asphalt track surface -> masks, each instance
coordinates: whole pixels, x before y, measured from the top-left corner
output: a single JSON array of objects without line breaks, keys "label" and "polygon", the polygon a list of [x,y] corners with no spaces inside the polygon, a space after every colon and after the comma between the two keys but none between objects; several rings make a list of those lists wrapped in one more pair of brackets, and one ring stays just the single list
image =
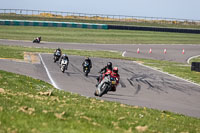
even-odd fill
[{"label": "asphalt track surface", "polygon": [[[182,114],[195,117],[200,117],[200,86],[160,72],[151,69],[140,65],[134,62],[130,61],[96,58],[92,58],[93,67],[88,77],[84,76],[81,65],[85,57],[77,56],[69,56],[70,61],[68,69],[65,73],[62,73],[59,67],[58,63],[53,63],[53,54],[41,54],[42,62],[37,63],[33,64],[29,63],[12,61],[8,60],[0,60],[0,69],[3,70],[21,74],[30,76],[34,78],[40,79],[50,83],[52,83],[47,75],[47,71],[53,81],[54,81],[58,88],[71,92],[80,94],[84,96],[91,97],[95,97],[94,94],[96,81],[96,77],[100,74],[96,73],[109,61],[113,62],[113,65],[119,67],[119,71],[121,78],[120,83],[118,87],[116,92],[110,92],[99,99],[114,101],[131,105],[135,105],[162,110],[165,110]],[[55,48],[59,47],[69,49],[82,49],[83,46],[91,50],[99,47],[104,50],[107,48],[107,45],[84,44],[66,44],[66,46],[62,43],[54,44],[56,43],[45,43],[33,45],[31,42],[18,41],[14,41],[0,40],[0,44],[17,45],[42,47]],[[194,50],[190,52],[185,53],[182,58],[176,58],[181,62],[185,62],[190,56],[194,56],[200,53],[194,49],[199,49],[199,45],[188,45],[191,47],[186,46],[183,48]],[[169,49],[175,47],[179,47],[183,45],[165,45],[165,47],[169,46]],[[125,46],[124,44],[122,51],[128,51]],[[160,49],[164,48],[163,45],[157,45]],[[110,49],[108,50],[121,51],[116,49]],[[140,46],[143,47],[148,47],[151,45]],[[44,65],[48,68],[45,70]],[[126,45],[130,47],[132,45]],[[135,46],[139,46],[141,45],[133,45]],[[121,47],[120,45],[117,47]],[[81,46],[78,48],[76,47]]]}]

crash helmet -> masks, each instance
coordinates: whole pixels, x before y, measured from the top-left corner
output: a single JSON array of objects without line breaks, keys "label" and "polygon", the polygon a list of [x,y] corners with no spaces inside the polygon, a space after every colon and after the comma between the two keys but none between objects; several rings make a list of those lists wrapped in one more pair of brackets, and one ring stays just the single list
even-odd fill
[{"label": "crash helmet", "polygon": [[118,73],[118,67],[114,67],[113,70],[114,73]]},{"label": "crash helmet", "polygon": [[112,70],[112,63],[110,62],[107,63],[107,68],[111,70]]},{"label": "crash helmet", "polygon": [[60,47],[59,49],[58,47],[57,50],[61,51]]}]

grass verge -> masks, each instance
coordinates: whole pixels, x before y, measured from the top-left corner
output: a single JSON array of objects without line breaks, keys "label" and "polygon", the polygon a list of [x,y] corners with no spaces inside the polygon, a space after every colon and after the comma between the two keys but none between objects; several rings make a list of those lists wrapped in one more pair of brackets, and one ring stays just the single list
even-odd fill
[{"label": "grass verge", "polygon": [[90,29],[70,28],[52,27],[48,27],[16,26],[0,26],[0,38],[3,39],[24,40],[33,40],[34,37],[41,36],[43,41],[56,42],[60,42],[85,43],[89,43],[110,44],[200,44],[200,35],[198,34],[192,34],[176,33],[158,32],[142,31],[138,31],[116,30],[100,30]]},{"label": "grass verge", "polygon": [[190,63],[193,62],[200,62],[200,56],[191,60],[190,59]]},{"label": "grass verge", "polygon": [[97,133],[104,132],[111,132],[115,133],[122,132],[171,132],[169,133],[178,132],[200,132],[200,119],[194,118],[172,113],[165,111],[161,111],[134,106],[130,106],[113,102],[108,102],[91,98],[86,98],[76,94],[72,94],[67,92],[55,89],[50,85],[42,81],[19,75],[3,71],[0,71],[0,132],[17,133],[24,133],[31,132],[35,133],[46,132],[57,132],[61,133],[68,132],[80,132],[84,133],[97,132]]}]

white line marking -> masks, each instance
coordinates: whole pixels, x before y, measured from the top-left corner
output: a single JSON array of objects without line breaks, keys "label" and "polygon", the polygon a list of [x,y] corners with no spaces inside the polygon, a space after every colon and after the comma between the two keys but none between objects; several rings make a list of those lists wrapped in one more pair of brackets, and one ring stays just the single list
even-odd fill
[{"label": "white line marking", "polygon": [[42,58],[40,54],[39,55],[39,56],[45,69],[50,80],[52,84],[55,88],[60,89],[54,81],[51,76]]},{"label": "white line marking", "polygon": [[196,55],[198,56],[193,56],[188,59],[187,62],[189,64],[191,59],[195,58],[200,57],[200,55]]},{"label": "white line marking", "polygon": [[166,72],[161,71],[156,69],[142,64],[135,61],[132,61],[135,63],[144,67],[154,70],[167,75],[178,79],[183,80],[190,83],[200,87],[200,84],[195,83],[191,81],[178,77],[174,75],[170,74]]},{"label": "white line marking", "polygon": [[125,50],[122,54],[123,58],[125,56],[126,52]]}]

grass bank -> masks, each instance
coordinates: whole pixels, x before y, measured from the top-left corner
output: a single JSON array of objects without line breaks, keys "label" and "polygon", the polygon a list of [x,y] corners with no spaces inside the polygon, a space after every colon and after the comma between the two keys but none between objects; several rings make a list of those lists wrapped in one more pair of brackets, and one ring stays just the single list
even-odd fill
[{"label": "grass bank", "polygon": [[200,62],[200,56],[191,60],[190,59],[190,63],[193,62]]},{"label": "grass bank", "polygon": [[169,133],[178,132],[200,132],[200,119],[185,116],[164,111],[160,111],[146,108],[141,108],[137,106],[130,106],[113,102],[108,102],[91,98],[86,98],[76,94],[72,94],[67,92],[55,89],[50,85],[42,81],[19,75],[7,72],[0,71],[0,132],[4,133],[21,133],[34,132],[32,133],[53,132],[65,133],[68,132],[79,132],[86,133],[95,132],[99,133],[106,132],[118,133],[125,132],[171,132]]},{"label": "grass bank", "polygon": [[[200,74],[199,72],[191,71],[191,67],[192,66],[181,63],[178,63],[166,61],[153,60],[149,59],[142,59],[126,57],[122,57],[121,55],[122,54],[117,52],[101,51],[92,51],[74,50],[63,50],[63,53],[67,53],[69,55],[76,55],[85,56],[96,57],[107,58],[122,59],[127,60],[138,61],[143,62],[144,65],[147,65],[155,68],[160,70],[177,76],[194,82],[200,84]],[[25,52],[34,52],[53,53],[54,51],[54,49],[50,49],[32,48],[28,47],[12,46],[0,45],[0,57],[3,58],[12,58],[23,59],[24,53]],[[192,62],[193,60],[197,61],[197,59],[193,59]]]},{"label": "grass bank", "polygon": [[200,44],[200,35],[198,34],[192,34],[176,33],[158,32],[142,31],[138,31],[116,30],[102,30],[88,29],[72,28],[50,27],[38,27],[26,26],[28,27],[22,26],[0,26],[0,39],[26,40],[30,40],[29,41],[38,36],[42,36],[42,41],[57,42],[88,43],[109,44]]}]

